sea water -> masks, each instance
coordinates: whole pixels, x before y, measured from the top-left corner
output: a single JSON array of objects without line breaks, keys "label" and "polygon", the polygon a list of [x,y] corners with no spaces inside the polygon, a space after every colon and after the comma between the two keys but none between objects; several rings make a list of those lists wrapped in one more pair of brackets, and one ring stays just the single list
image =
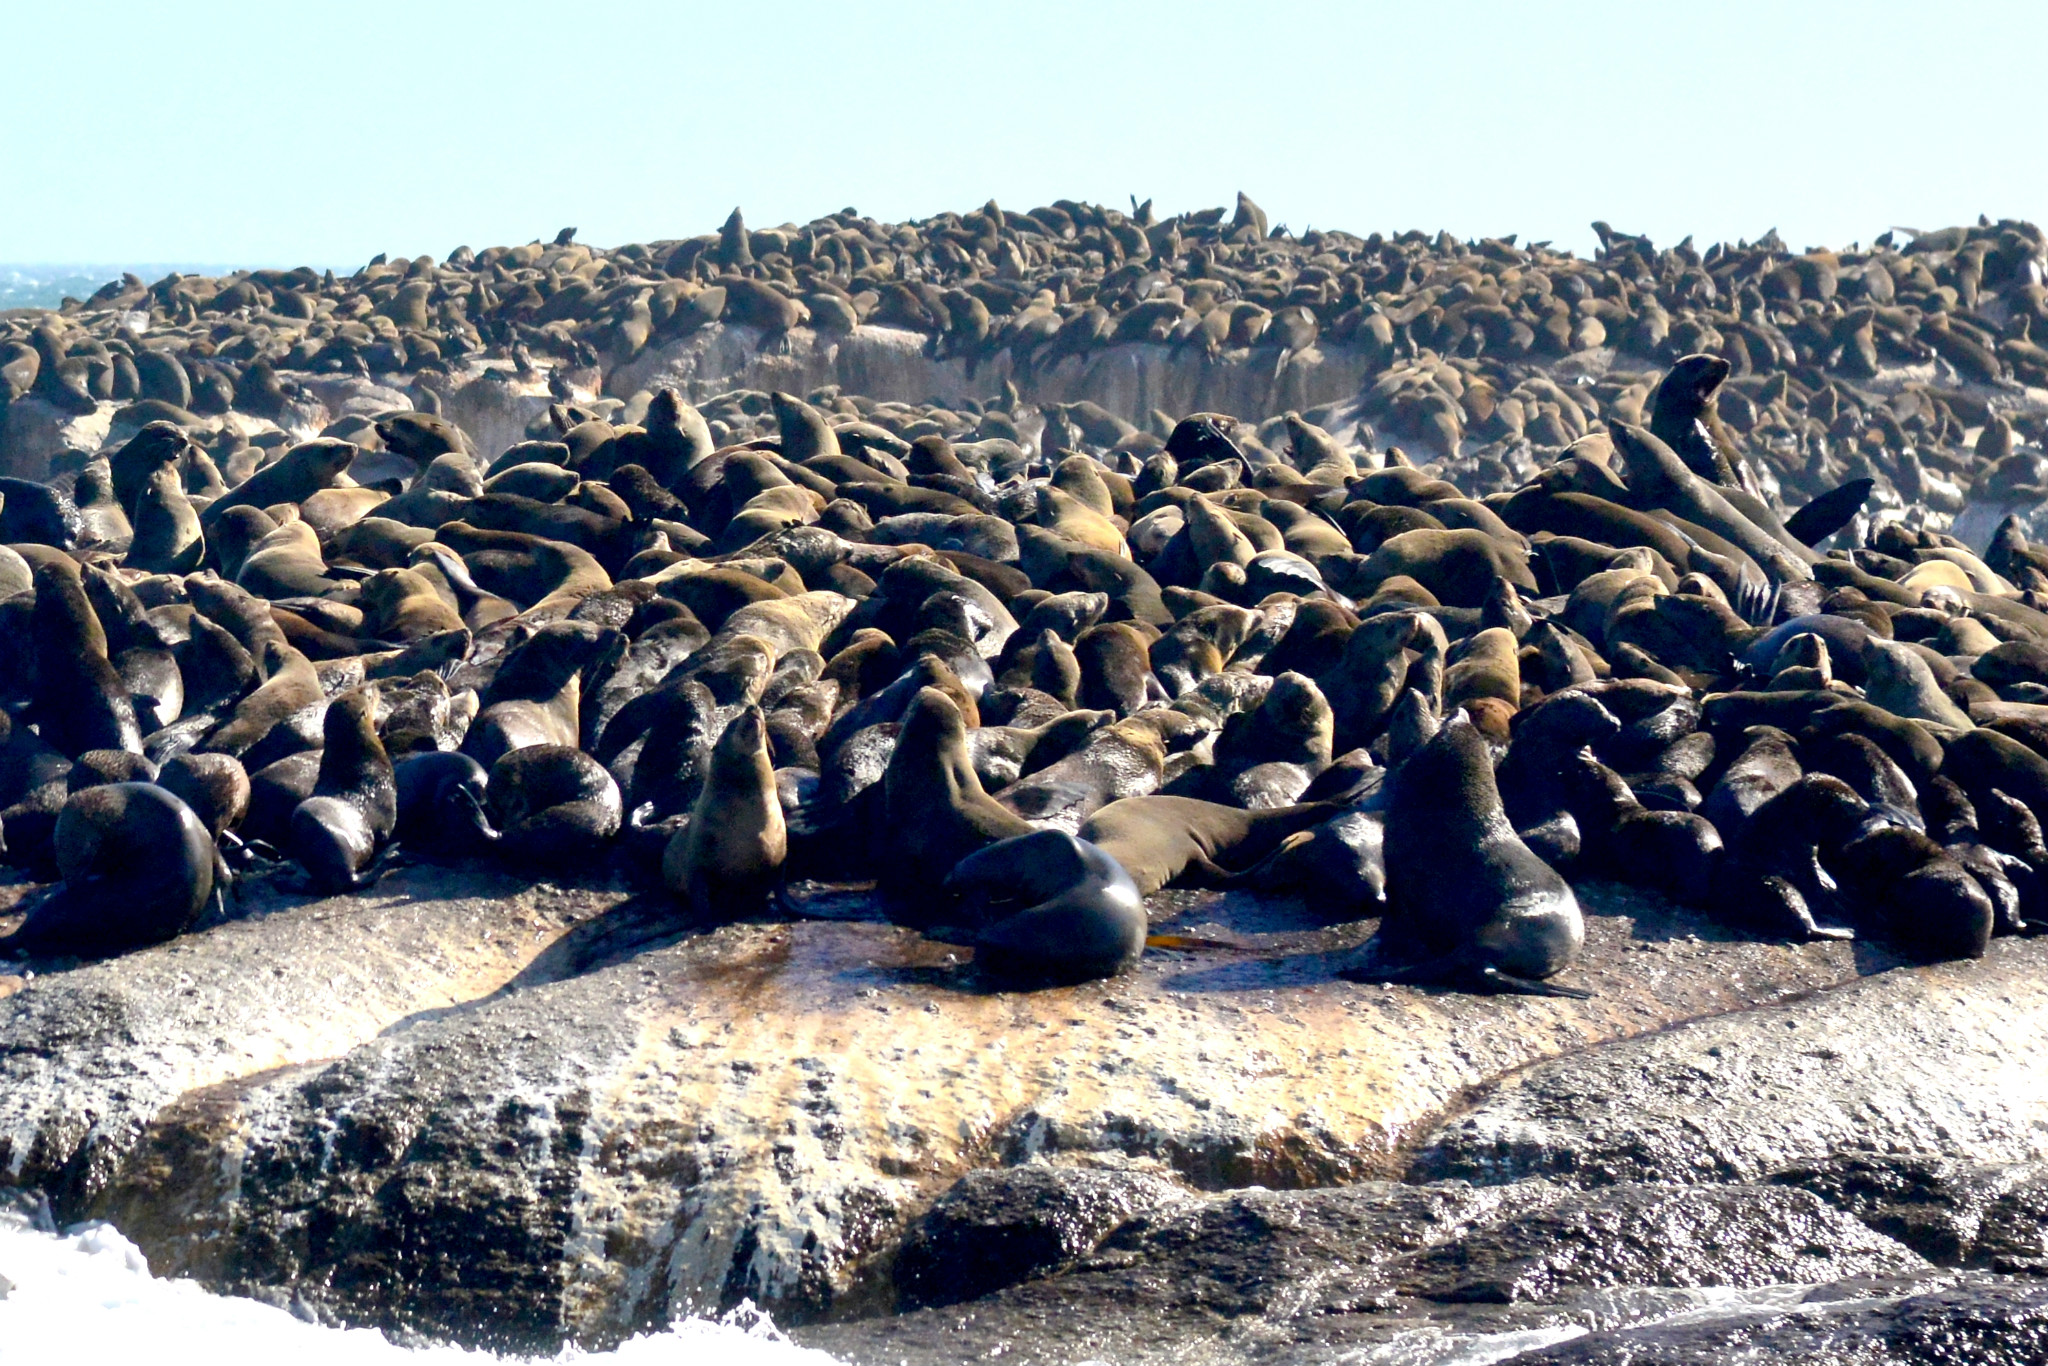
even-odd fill
[{"label": "sea water", "polygon": [[57,308],[65,296],[85,300],[103,285],[122,278],[124,273],[132,273],[150,284],[170,273],[220,275],[228,269],[220,266],[170,263],[96,264],[0,264],[0,310],[19,308]]},{"label": "sea water", "polygon": [[110,1224],[92,1223],[53,1233],[0,1217],[0,1362],[9,1365],[115,1362],[173,1366],[190,1360],[212,1366],[280,1363],[284,1366],[471,1366],[541,1360],[623,1366],[837,1366],[834,1357],[791,1344],[763,1315],[742,1311],[724,1320],[684,1319],[663,1331],[633,1338],[613,1350],[585,1352],[571,1346],[554,1358],[524,1358],[446,1345],[417,1347],[395,1345],[378,1330],[321,1327],[254,1300],[209,1294],[193,1282],[153,1277],[143,1254]]}]

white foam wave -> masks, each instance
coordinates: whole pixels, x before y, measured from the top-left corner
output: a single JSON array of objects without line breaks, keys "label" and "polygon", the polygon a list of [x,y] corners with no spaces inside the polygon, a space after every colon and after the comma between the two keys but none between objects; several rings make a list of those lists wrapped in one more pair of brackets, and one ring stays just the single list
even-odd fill
[{"label": "white foam wave", "polygon": [[[539,1361],[449,1346],[408,1347],[394,1344],[377,1330],[321,1327],[252,1300],[210,1294],[191,1282],[153,1277],[143,1253],[109,1224],[83,1224],[59,1235],[0,1219],[0,1363],[147,1361],[161,1364],[189,1360],[224,1366],[246,1363],[287,1363],[291,1366],[467,1366]],[[738,1313],[723,1321],[684,1319],[663,1332],[636,1337],[607,1352],[568,1348],[551,1361],[632,1366],[837,1366],[834,1357],[791,1344],[763,1315]]]}]

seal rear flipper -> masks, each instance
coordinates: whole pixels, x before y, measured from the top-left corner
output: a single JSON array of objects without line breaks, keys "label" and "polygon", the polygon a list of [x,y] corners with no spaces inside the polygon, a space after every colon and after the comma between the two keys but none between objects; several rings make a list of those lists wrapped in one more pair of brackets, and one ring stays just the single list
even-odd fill
[{"label": "seal rear flipper", "polygon": [[471,787],[457,786],[449,795],[456,809],[453,815],[460,823],[463,834],[486,846],[498,843],[503,835],[491,823],[482,799]]},{"label": "seal rear flipper", "polygon": [[1813,916],[1803,895],[1786,879],[1774,875],[1762,879],[1763,900],[1776,914],[1770,918],[1777,922],[1770,927],[1770,932],[1781,934],[1798,942],[1810,942],[1829,939],[1853,940],[1856,936],[1852,928],[1820,925]]},{"label": "seal rear flipper", "polygon": [[1530,980],[1512,975],[1492,966],[1481,966],[1476,971],[1479,978],[1486,983],[1499,989],[1519,994],[1581,1000],[1593,999],[1596,994],[1590,991],[1547,982]]},{"label": "seal rear flipper", "polygon": [[1201,860],[1205,876],[1213,869],[1219,875],[1205,885],[1217,887],[1247,887],[1255,890],[1286,891],[1286,879],[1278,874],[1284,858],[1310,842],[1314,838],[1315,830],[1304,830],[1288,835],[1266,856],[1244,870],[1232,873],[1222,870],[1205,859]]},{"label": "seal rear flipper", "polygon": [[1173,880],[1175,884],[1186,887],[1222,888],[1236,884],[1241,879],[1247,877],[1265,862],[1241,873],[1234,873],[1201,854],[1191,856],[1181,874]]}]

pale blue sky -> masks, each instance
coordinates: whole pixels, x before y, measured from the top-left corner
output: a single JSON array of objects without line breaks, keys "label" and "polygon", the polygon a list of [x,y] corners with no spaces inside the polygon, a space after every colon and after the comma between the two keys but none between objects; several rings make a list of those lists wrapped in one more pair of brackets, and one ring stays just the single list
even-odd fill
[{"label": "pale blue sky", "polygon": [[1753,237],[1775,225],[1795,247],[1991,216],[2048,217],[2043,101],[2048,5],[2015,3],[1565,4],[1011,3],[660,4],[626,0],[83,4],[5,0],[0,153],[0,262],[220,261],[354,266],[378,251],[409,254],[542,238],[571,223],[598,245],[711,231],[736,202],[758,226],[851,206],[889,220],[996,200],[1021,209],[1065,196],[1117,204],[1152,196],[1162,212],[1228,203],[1241,187],[1288,225],[1522,235],[1588,249],[1594,217],[1664,240]]}]

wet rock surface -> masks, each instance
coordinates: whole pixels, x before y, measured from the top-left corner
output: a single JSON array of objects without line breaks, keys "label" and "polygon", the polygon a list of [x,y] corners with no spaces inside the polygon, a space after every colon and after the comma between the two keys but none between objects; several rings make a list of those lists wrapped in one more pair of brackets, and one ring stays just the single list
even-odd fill
[{"label": "wet rock surface", "polygon": [[[0,1004],[10,1111],[18,1183],[49,1188],[65,1217],[109,1217],[148,1251],[154,1268],[329,1319],[530,1348],[610,1341],[681,1311],[763,1301],[805,1341],[852,1361],[952,1361],[999,1351],[1018,1360],[1324,1360],[1346,1352],[1549,1346],[1568,1334],[1654,1335],[1661,1320],[1812,1285],[1866,1308],[1770,1309],[1771,1332],[1891,1334],[1913,1295],[1915,1323],[2027,1317],[2043,1228],[2026,1089],[1977,1070],[2029,1048],[2043,955],[2033,942],[2001,942],[1984,963],[1902,971],[1854,944],[1770,945],[1734,938],[1653,897],[1588,883],[1589,950],[1573,977],[1600,993],[1585,1003],[1346,983],[1330,971],[1369,926],[1324,927],[1299,904],[1212,893],[1162,893],[1154,908],[1163,928],[1244,945],[1243,951],[1150,952],[1135,977],[1048,993],[990,994],[973,979],[971,955],[875,920],[858,897],[813,903],[846,918],[692,929],[668,905],[612,889],[505,882],[478,898],[472,870],[402,869],[374,895],[313,900],[252,887],[239,918],[108,964],[42,971]],[[1571,1134],[1580,1168],[1465,1164],[1458,1179],[1430,1179],[1509,1098],[1556,1075],[1641,1073],[1640,1054],[1707,1030],[1769,1074],[1803,1065],[1823,1031],[1863,1059],[1846,1077],[1753,1101],[1735,1142],[1761,1146],[1740,1171],[1696,1161],[1708,1104],[1666,1130],[1641,1096],[1629,1166],[1602,1156],[1601,1129]],[[1925,1105],[1893,1119],[1902,1157],[1844,1151],[1828,1115],[1881,1113],[1899,1088],[1917,1086]],[[1961,1129],[1925,1078],[1972,1085],[1980,1127]],[[1947,1003],[1914,1007],[1926,1029],[1900,1028],[1899,991]],[[456,959],[439,939],[459,926],[480,957]],[[278,996],[226,987],[270,974]],[[1996,1019],[2000,1033],[1953,1024],[1967,1013]],[[1986,1268],[1961,1283],[1933,1264]]]},{"label": "wet rock surface", "polygon": [[987,993],[971,975],[970,954],[869,919],[744,924],[693,934],[666,903],[624,900],[562,941],[543,972],[473,1004],[391,1029],[327,1063],[248,1077],[165,1108],[95,1207],[176,1271],[247,1293],[288,1293],[337,1318],[522,1344],[609,1339],[679,1312],[755,1300],[787,1322],[885,1312],[897,1301],[890,1263],[929,1205],[968,1171],[1066,1155],[1137,1160],[1184,1190],[1321,1186],[1398,1173],[1404,1149],[1470,1086],[1542,1056],[1843,981],[1858,970],[1846,945],[1779,947],[1725,938],[1682,912],[1616,890],[1592,892],[1591,1002],[1517,999],[1344,983],[1332,971],[1367,926],[1320,928],[1299,910],[1240,896],[1169,894],[1165,926],[1239,938],[1247,952],[1152,953],[1134,976],[1050,993]]},{"label": "wet rock surface", "polygon": [[1915,1294],[1832,1301],[1823,1296],[1758,1311],[1710,1314],[1704,1321],[1597,1333],[1512,1358],[1518,1362],[1667,1364],[1771,1362],[1799,1366],[1835,1366],[1839,1363],[1983,1363],[1987,1366],[2011,1366],[2041,1360],[2048,1351],[2048,1285],[1968,1281]]},{"label": "wet rock surface", "polygon": [[[1645,1102],[1628,1160],[1528,1176],[1534,1158],[1471,1165],[1478,1180],[1422,1180],[1475,1130],[1458,1118],[1420,1144],[1409,1184],[1366,1182],[1335,1190],[1231,1192],[1129,1221],[1067,1271],[1014,1285],[974,1303],[798,1331],[801,1340],[857,1362],[926,1362],[995,1355],[1023,1361],[1447,1361],[1451,1360],[1933,1362],[2037,1360],[2041,1349],[2041,1174],[2034,1163],[1980,1160],[1992,1152],[2033,1152],[2026,1085],[1979,1091],[1978,1128],[1951,1127],[1954,1096],[1924,1088],[1916,1118],[1899,1116],[1895,1097],[1932,1075],[1965,1072],[1981,1046],[1958,1030],[1941,1042],[1909,1029],[1871,1028],[1854,1075],[1800,1093],[1728,1091],[1718,1103],[1693,1102],[1694,1125],[1665,1125]],[[1903,1013],[1883,998],[1927,971],[1912,969],[1598,1048],[1509,1077],[1472,1112],[1487,1117],[1510,1096],[1574,1067],[1661,1081],[1642,1061],[1666,1041],[1717,1028],[1742,1041],[1753,1068],[1798,1068],[1810,1050],[1800,1041],[1866,1010],[1893,1021]],[[1843,1111],[1880,1116],[1895,1116],[1870,1132],[1904,1144],[1913,1135],[1950,1153],[1822,1152],[1805,1165],[1734,1170],[1691,1160],[1710,1114],[1742,1109],[1747,1143],[1773,1137],[1779,1159],[1800,1141],[1825,1142],[1829,1117]],[[2040,957],[2030,944],[1975,968],[1972,982],[1918,983],[2020,1024]],[[1589,1155],[1603,1154],[1595,1130],[1574,1135]],[[1997,1127],[1984,1120],[2008,1101],[2013,1109]],[[1981,1140],[1978,1160],[1956,1155]],[[1944,1273],[1937,1265],[1988,1268]]]},{"label": "wet rock surface", "polygon": [[1845,1148],[1930,1154],[1967,1161],[2022,1161],[2048,1152],[2048,1103],[2033,1050],[2048,1019],[2033,985],[2041,975],[2042,945],[2001,941],[1980,964],[1905,968],[1801,1001],[1693,1025],[1537,1067],[1512,1077],[1418,1150],[1411,1174],[1495,1181],[1540,1175],[1576,1182],[1754,1180]]},{"label": "wet rock surface", "polygon": [[601,891],[544,889],[485,870],[416,868],[395,873],[369,895],[320,900],[276,885],[250,885],[238,901],[236,918],[163,946],[113,960],[27,975],[20,964],[0,984],[0,1168],[10,1185],[45,1188],[64,1219],[83,1218],[164,1106],[222,1083],[341,1054],[388,1028],[488,995],[518,975],[609,898]]},{"label": "wet rock surface", "polygon": [[1775,1173],[1774,1181],[1807,1189],[1876,1230],[1907,1244],[1935,1263],[2031,1272],[2048,1264],[2042,1260],[2048,1244],[2048,1175],[2039,1164],[1973,1162],[1920,1154],[1846,1151]]}]

